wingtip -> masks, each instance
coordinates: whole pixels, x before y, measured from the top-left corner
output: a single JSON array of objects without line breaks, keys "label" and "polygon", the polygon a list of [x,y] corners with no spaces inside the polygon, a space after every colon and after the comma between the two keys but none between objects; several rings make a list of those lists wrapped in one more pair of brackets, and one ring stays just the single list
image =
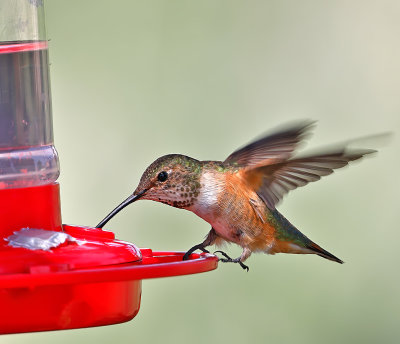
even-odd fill
[{"label": "wingtip", "polygon": [[316,127],[318,121],[317,120],[307,119],[298,119],[300,120],[295,120],[287,122],[279,126],[274,129],[274,132],[287,132],[285,131],[291,132],[291,131],[295,132],[299,132],[303,134],[308,133],[313,129]]}]

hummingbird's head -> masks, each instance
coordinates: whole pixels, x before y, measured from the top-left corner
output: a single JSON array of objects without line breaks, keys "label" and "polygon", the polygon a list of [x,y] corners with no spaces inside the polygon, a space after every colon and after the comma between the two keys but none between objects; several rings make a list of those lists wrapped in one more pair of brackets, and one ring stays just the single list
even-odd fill
[{"label": "hummingbird's head", "polygon": [[202,166],[201,162],[192,158],[182,155],[172,154],[161,157],[156,160],[146,169],[141,178],[139,184],[133,194],[131,195],[102,220],[95,228],[101,228],[114,216],[125,207],[131,203],[139,199],[146,199],[164,203],[179,208],[187,208],[196,202],[200,189],[200,178],[202,170]]},{"label": "hummingbird's head", "polygon": [[161,202],[175,207],[182,208],[188,207],[195,202],[199,193],[200,185],[200,178],[202,167],[200,161],[183,155],[174,154],[170,154],[157,159],[146,169],[141,178],[138,186],[134,192],[134,195],[140,195],[139,198]]}]

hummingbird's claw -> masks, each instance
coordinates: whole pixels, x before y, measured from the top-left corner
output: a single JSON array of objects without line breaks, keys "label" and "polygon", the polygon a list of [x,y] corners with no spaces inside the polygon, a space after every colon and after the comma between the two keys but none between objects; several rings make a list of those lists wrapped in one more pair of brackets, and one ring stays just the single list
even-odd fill
[{"label": "hummingbird's claw", "polygon": [[249,271],[249,267],[243,263],[239,261],[238,262],[239,264],[242,268],[243,269],[247,271],[248,272]]},{"label": "hummingbird's claw", "polygon": [[[213,253],[215,256],[215,254],[218,253],[222,254],[226,259],[226,262],[229,262],[227,261],[231,262],[233,260],[229,255],[222,251],[218,250]],[[224,260],[220,259],[218,260],[225,262]]]},{"label": "hummingbird's claw", "polygon": [[207,250],[206,250],[202,244],[198,244],[189,249],[184,255],[182,259],[183,260],[188,260],[191,254],[198,249],[205,253],[211,253]]},{"label": "hummingbird's claw", "polygon": [[249,271],[249,267],[240,261],[240,257],[233,259],[228,255],[224,252],[219,250],[217,251],[215,251],[214,254],[217,253],[223,254],[222,255],[226,258],[219,258],[219,262],[220,261],[224,263],[230,262],[234,263],[238,263],[242,268],[248,272]]}]

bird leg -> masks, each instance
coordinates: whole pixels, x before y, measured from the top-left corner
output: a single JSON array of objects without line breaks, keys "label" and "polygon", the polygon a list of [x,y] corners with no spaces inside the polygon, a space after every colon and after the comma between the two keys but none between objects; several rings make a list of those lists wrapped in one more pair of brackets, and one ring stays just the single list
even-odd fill
[{"label": "bird leg", "polygon": [[187,251],[183,257],[183,260],[188,260],[190,255],[195,251],[199,249],[200,250],[206,253],[209,253],[209,251],[205,249],[203,243],[202,243],[194,246]]},{"label": "bird leg", "polygon": [[200,250],[206,253],[208,253],[210,252],[204,248],[211,245],[215,242],[215,241],[218,236],[213,228],[212,227],[206,238],[202,243],[196,245],[191,248],[184,254],[183,259],[184,260],[188,260],[190,255],[195,251],[199,249]]},{"label": "bird leg", "polygon": [[249,271],[249,267],[243,263],[251,254],[251,252],[250,250],[245,248],[240,256],[234,259],[233,259],[223,251],[215,251],[214,254],[216,253],[220,253],[226,258],[219,258],[219,262],[220,261],[224,263],[230,262],[234,263],[238,263],[242,268],[243,269]]}]

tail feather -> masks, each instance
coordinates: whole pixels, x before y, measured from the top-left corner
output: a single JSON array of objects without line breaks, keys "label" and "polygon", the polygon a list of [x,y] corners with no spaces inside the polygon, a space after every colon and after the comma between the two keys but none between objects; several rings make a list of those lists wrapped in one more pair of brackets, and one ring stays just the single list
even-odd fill
[{"label": "tail feather", "polygon": [[343,264],[344,262],[340,259],[322,248],[318,245],[312,242],[308,246],[307,244],[307,248],[313,251],[318,255],[329,260],[334,261],[338,263]]}]

